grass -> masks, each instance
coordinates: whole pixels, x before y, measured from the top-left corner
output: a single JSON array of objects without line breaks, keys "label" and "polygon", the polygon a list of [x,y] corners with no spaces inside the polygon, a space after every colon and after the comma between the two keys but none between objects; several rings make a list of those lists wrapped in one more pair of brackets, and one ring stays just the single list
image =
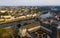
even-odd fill
[{"label": "grass", "polygon": [[16,37],[18,37],[17,32],[18,34],[18,30],[14,30],[13,27],[9,27],[11,28],[0,28],[0,38],[11,38],[11,33]]}]

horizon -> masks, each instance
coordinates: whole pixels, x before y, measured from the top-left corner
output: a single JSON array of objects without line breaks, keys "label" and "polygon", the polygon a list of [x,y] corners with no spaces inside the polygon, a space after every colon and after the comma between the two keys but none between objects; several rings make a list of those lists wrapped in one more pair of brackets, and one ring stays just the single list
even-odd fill
[{"label": "horizon", "polygon": [[[0,6],[60,6],[60,0],[17,0],[19,1],[15,0],[8,0],[10,1],[6,0],[0,0]],[[32,2],[32,3],[31,4],[31,2]]]}]

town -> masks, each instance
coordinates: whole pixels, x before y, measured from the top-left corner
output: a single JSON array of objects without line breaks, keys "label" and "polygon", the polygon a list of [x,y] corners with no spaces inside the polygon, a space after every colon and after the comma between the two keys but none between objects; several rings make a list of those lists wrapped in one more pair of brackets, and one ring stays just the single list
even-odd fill
[{"label": "town", "polygon": [[60,38],[60,6],[3,6],[1,7],[0,8],[0,38]]}]

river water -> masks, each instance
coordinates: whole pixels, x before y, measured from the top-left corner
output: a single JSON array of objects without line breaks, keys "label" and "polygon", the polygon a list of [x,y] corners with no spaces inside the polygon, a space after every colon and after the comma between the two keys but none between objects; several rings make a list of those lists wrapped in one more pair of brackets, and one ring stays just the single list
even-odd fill
[{"label": "river water", "polygon": [[26,21],[28,20],[24,21],[15,22],[6,24],[0,24],[0,28],[4,27],[15,26],[18,24],[21,24],[22,25],[27,22],[30,22],[31,23],[36,21],[33,19],[31,20]]}]

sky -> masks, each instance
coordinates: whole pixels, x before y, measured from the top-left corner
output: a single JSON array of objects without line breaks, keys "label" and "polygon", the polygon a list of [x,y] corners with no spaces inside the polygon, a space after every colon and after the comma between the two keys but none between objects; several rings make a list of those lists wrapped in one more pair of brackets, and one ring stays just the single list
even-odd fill
[{"label": "sky", "polygon": [[0,6],[44,6],[49,5],[50,7],[50,5],[54,6],[58,6],[56,5],[60,6],[60,0],[0,0]]}]

